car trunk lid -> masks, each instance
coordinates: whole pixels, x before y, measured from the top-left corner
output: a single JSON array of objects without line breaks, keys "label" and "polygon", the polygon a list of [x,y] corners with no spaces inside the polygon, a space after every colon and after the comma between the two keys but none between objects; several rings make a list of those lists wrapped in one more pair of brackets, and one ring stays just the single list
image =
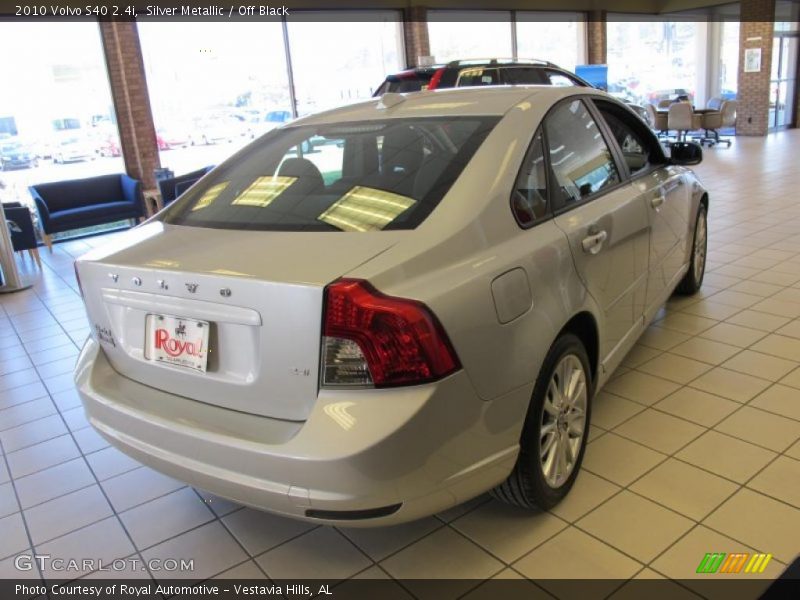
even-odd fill
[{"label": "car trunk lid", "polygon": [[[184,397],[245,412],[290,420],[305,420],[317,397],[324,286],[392,246],[404,232],[347,233],[335,232],[254,232],[171,226],[156,221],[122,235],[119,239],[80,258],[78,270],[91,327],[116,371],[129,378]],[[209,323],[206,372],[153,361],[154,329],[148,326],[148,315],[182,318],[191,326],[196,321]],[[170,330],[167,335],[177,338],[180,332]]]}]

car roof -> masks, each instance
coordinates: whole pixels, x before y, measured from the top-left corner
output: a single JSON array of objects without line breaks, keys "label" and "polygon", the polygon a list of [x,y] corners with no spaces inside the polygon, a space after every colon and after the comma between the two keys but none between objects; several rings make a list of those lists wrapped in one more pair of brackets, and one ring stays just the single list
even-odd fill
[{"label": "car roof", "polygon": [[574,86],[526,85],[508,86],[464,87],[405,93],[390,93],[362,102],[334,109],[299,119],[291,123],[288,127],[398,118],[449,116],[501,116],[523,101],[530,101],[534,98],[542,103],[551,104],[564,97],[576,94],[594,94],[605,97],[609,96],[591,88]]}]

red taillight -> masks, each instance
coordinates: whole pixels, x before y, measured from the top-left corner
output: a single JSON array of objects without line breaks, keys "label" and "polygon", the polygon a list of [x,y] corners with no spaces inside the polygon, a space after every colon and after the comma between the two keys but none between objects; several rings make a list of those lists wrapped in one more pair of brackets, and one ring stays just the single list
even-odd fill
[{"label": "red taillight", "polygon": [[420,384],[441,378],[461,368],[457,356],[443,328],[433,313],[421,302],[387,296],[377,291],[366,280],[340,279],[327,287],[323,331],[323,385],[372,385],[380,387]]},{"label": "red taillight", "polygon": [[436,89],[440,83],[445,70],[444,66],[435,71],[428,85],[427,89],[432,90]]}]

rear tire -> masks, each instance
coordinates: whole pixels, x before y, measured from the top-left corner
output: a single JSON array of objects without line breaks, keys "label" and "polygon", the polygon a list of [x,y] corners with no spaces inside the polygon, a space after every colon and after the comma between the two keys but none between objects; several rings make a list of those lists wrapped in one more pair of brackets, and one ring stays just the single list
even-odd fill
[{"label": "rear tire", "polygon": [[701,203],[698,209],[694,231],[689,269],[680,282],[676,287],[676,292],[681,295],[692,295],[701,289],[705,271],[707,251],[707,209],[705,204]]},{"label": "rear tire", "polygon": [[507,503],[525,508],[538,508],[548,510],[557,504],[568,494],[579,472],[584,455],[590,419],[593,388],[589,359],[583,343],[574,334],[566,333],[557,339],[546,356],[535,385],[531,403],[526,417],[520,442],[520,451],[514,468],[508,479],[490,492],[494,497]]}]

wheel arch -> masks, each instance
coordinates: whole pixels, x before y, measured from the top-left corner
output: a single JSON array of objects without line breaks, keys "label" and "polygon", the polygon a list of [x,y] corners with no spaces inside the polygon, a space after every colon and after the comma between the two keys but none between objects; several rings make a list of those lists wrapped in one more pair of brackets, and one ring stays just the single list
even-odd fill
[{"label": "wheel arch", "polygon": [[592,384],[596,385],[599,365],[599,331],[597,321],[592,313],[587,310],[584,310],[572,316],[559,332],[555,339],[557,339],[566,333],[570,333],[576,336],[583,344],[589,358]]}]

